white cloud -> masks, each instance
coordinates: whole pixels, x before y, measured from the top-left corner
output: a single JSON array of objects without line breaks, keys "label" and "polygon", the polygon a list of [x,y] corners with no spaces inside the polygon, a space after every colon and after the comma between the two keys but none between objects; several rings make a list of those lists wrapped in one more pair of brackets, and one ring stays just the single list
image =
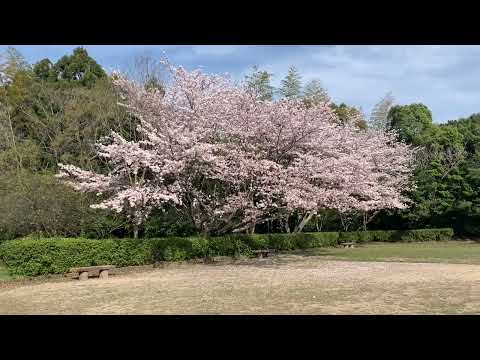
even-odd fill
[{"label": "white cloud", "polygon": [[206,56],[204,55],[211,56],[222,56],[229,55],[238,51],[241,46],[225,45],[194,45],[196,46],[192,46],[192,51],[193,51],[195,55]]},{"label": "white cloud", "polygon": [[[480,112],[480,86],[475,86],[476,82],[472,81],[472,76],[476,79],[480,78],[480,70],[475,64],[480,57],[480,46],[384,46],[348,46],[322,47],[318,46],[304,47],[298,52],[292,51],[290,55],[264,60],[259,66],[277,75],[272,80],[277,87],[290,65],[295,65],[301,72],[304,83],[317,77],[329,91],[334,101],[348,103],[361,107],[368,113],[376,102],[389,91],[393,91],[398,103],[423,102],[430,108],[436,121],[444,121],[462,116],[467,116],[474,112]],[[243,73],[249,72],[245,67]]]}]

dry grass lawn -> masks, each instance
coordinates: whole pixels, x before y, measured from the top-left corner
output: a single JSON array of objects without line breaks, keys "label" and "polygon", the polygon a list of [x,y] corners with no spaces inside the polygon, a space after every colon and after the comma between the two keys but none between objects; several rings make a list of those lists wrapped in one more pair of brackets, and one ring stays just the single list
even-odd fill
[{"label": "dry grass lawn", "polygon": [[144,269],[140,272],[121,273],[106,280],[92,279],[86,281],[70,280],[32,284],[22,284],[11,287],[0,288],[0,314],[476,314],[480,313],[480,265],[456,264],[342,261],[326,260],[321,256],[284,254],[265,259],[253,259],[235,263],[203,264],[180,264],[161,269]]}]

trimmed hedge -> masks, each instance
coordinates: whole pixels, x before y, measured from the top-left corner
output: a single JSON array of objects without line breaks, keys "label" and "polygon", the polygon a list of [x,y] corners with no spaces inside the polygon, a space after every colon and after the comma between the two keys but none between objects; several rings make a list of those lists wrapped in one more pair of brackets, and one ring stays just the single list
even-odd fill
[{"label": "trimmed hedge", "polygon": [[24,275],[31,276],[45,274],[66,273],[71,267],[101,265],[106,264],[114,264],[118,266],[139,265],[151,263],[151,248],[145,243],[129,239],[119,240],[108,239],[104,240],[77,238],[47,238],[43,239],[23,238],[25,239],[9,240],[0,245],[0,256],[8,267],[11,275]]},{"label": "trimmed hedge", "polygon": [[407,230],[402,232],[399,236],[401,241],[409,242],[428,241],[442,241],[451,240],[454,234],[453,229],[449,228],[443,229],[429,229]]},{"label": "trimmed hedge", "polygon": [[244,242],[253,249],[272,248],[279,250],[283,250],[304,249],[308,248],[332,246],[338,244],[339,233],[335,232],[319,232],[315,233],[306,233],[286,234],[286,233],[270,234],[237,235],[236,238]]},{"label": "trimmed hedge", "polygon": [[451,240],[454,234],[453,229],[449,228],[443,229],[428,229],[406,230],[389,230],[346,232],[339,233],[339,242],[352,242],[362,243],[374,241],[381,242],[412,242],[435,241],[442,241]]},{"label": "trimmed hedge", "polygon": [[233,256],[238,255],[251,256],[256,249],[273,248],[281,251],[287,250],[334,246],[342,242],[352,241],[360,243],[375,241],[393,242],[398,241],[410,242],[415,241],[431,241],[450,240],[453,235],[453,229],[422,229],[402,231],[328,232],[288,234],[261,234],[247,235],[243,234],[209,238],[197,237],[180,237],[141,239],[108,239],[100,240],[80,238],[26,238],[6,241],[0,245],[0,257],[8,267],[12,275],[34,276],[44,274],[60,274],[68,272],[71,267],[111,264],[119,266],[127,266],[151,264],[157,261],[177,261],[206,256]]}]

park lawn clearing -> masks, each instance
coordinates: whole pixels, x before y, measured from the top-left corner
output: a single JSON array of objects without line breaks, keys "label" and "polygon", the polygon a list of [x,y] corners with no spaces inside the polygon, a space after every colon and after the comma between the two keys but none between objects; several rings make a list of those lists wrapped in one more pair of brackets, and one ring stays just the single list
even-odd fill
[{"label": "park lawn clearing", "polygon": [[22,285],[11,288],[0,289],[0,314],[476,314],[480,313],[480,265],[462,264],[348,261],[328,260],[322,255],[284,253],[264,259],[244,259],[235,263],[230,262],[211,264],[178,263],[164,268],[142,269],[138,272],[129,272],[111,276],[107,280],[92,279],[84,281],[73,280]]},{"label": "park lawn clearing", "polygon": [[480,265],[480,243],[472,241],[446,241],[444,242],[393,243],[384,243],[376,242],[358,245],[354,248],[318,248],[307,250],[306,253],[321,256],[326,259],[355,261],[410,262],[416,263],[420,262],[433,263],[468,264],[473,264]]}]

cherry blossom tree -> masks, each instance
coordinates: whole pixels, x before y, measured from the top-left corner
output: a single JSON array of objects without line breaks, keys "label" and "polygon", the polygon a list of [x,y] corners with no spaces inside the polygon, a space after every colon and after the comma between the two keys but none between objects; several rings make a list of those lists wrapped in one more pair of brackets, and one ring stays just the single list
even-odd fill
[{"label": "cherry blossom tree", "polygon": [[78,191],[96,193],[98,197],[107,194],[107,198],[97,204],[92,205],[93,208],[107,209],[119,213],[124,212],[133,226],[134,238],[138,237],[139,226],[144,222],[153,208],[160,207],[166,202],[175,203],[179,201],[176,195],[175,185],[170,183],[167,178],[169,174],[170,164],[154,156],[152,152],[148,151],[148,144],[142,143],[129,142],[122,138],[118,133],[112,132],[111,136],[104,139],[107,144],[97,143],[98,156],[108,161],[112,168],[108,175],[99,174],[81,169],[72,165],[58,164],[61,170],[57,176]]},{"label": "cherry blossom tree", "polygon": [[127,142],[117,134],[112,134],[109,145],[98,144],[99,155],[107,159],[114,167],[108,175],[94,174],[69,165],[61,165],[60,177],[79,191],[93,191],[111,196],[95,206],[120,212],[125,211],[138,229],[153,208],[158,208],[168,203],[190,219],[200,233],[208,235],[245,231],[253,232],[256,224],[277,219],[286,219],[294,213],[302,214],[300,221],[293,231],[300,232],[319,209],[330,208],[345,213],[358,210],[371,211],[378,208],[405,206],[406,200],[400,193],[409,186],[411,149],[386,133],[360,131],[350,122],[340,122],[328,103],[309,108],[299,99],[288,98],[277,101],[264,101],[246,87],[233,85],[228,77],[205,74],[199,71],[189,71],[168,64],[172,80],[165,91],[145,87],[114,73],[114,81],[120,92],[123,104],[140,122],[138,133],[143,137],[137,142]]},{"label": "cherry blossom tree", "polygon": [[348,230],[350,215],[362,214],[363,229],[366,230],[366,226],[381,209],[406,208],[410,201],[405,195],[406,191],[411,190],[414,185],[411,181],[413,160],[416,150],[405,144],[397,141],[395,133],[372,129],[367,131],[362,131],[357,134],[357,141],[348,143],[349,152],[343,168],[339,168],[343,175],[343,184],[338,186],[342,191],[342,195],[338,195],[337,199],[343,199],[335,204],[334,209],[338,210],[345,230]]}]

